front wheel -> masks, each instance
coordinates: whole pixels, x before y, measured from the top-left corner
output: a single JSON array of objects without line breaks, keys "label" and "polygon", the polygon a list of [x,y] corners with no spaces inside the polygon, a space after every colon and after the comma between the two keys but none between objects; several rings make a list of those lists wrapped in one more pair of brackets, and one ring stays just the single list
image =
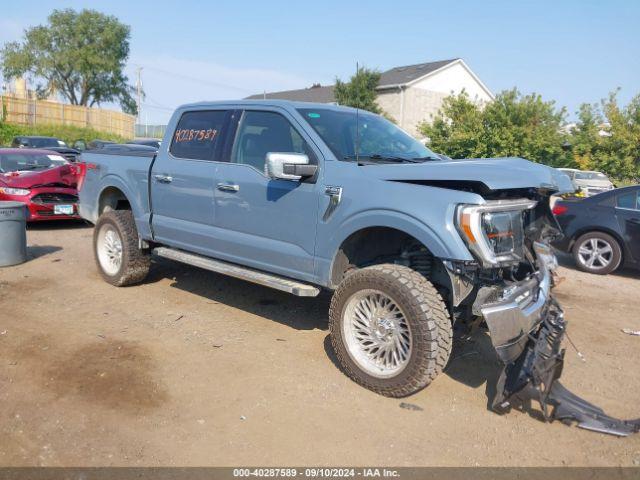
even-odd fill
[{"label": "front wheel", "polygon": [[128,210],[110,210],[100,216],[95,226],[93,239],[95,260],[103,279],[114,286],[125,286],[140,282],[147,276],[150,266],[150,255],[138,249],[138,236],[132,212]]},{"label": "front wheel", "polygon": [[403,265],[383,264],[360,269],[348,275],[337,288],[331,301],[329,326],[332,345],[342,369],[348,376],[361,385],[377,393],[392,397],[402,397],[410,395],[428,386],[445,367],[450,355],[452,343],[452,325],[444,303],[434,286],[420,274]]}]

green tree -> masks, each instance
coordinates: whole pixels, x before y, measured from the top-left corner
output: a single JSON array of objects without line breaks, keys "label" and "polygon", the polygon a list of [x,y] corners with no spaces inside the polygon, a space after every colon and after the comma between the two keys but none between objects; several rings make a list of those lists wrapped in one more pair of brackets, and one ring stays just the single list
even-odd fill
[{"label": "green tree", "polygon": [[635,96],[626,107],[622,108],[618,105],[616,90],[598,105],[586,104],[581,105],[578,112],[578,121],[571,135],[572,152],[576,164],[580,169],[602,171],[619,180],[632,179],[640,177],[640,95]]},{"label": "green tree", "polygon": [[336,102],[340,105],[349,106],[369,111],[378,114],[383,113],[382,110],[376,102],[376,88],[379,82],[381,74],[377,71],[368,69],[363,67],[358,69],[355,75],[352,76],[348,82],[343,82],[337,78],[334,91]]},{"label": "green tree", "polygon": [[27,75],[37,82],[37,92],[41,97],[55,91],[63,95],[71,104],[89,106],[99,105],[104,102],[118,101],[126,113],[136,113],[136,104],[132,95],[134,90],[123,70],[129,55],[130,28],[119,22],[117,18],[87,9],[77,12],[71,9],[52,11],[47,24],[26,29],[22,42],[10,42],[0,51],[2,72],[5,78],[13,78]]},{"label": "green tree", "polygon": [[441,110],[431,123],[422,122],[418,130],[430,140],[430,148],[455,158],[519,156],[537,162],[555,166],[563,166],[572,160],[563,147],[566,137],[561,128],[566,116],[565,109],[557,109],[553,101],[545,101],[537,94],[523,95],[515,89],[499,93],[492,102],[485,105],[479,105],[471,101],[466,92],[445,99]]}]

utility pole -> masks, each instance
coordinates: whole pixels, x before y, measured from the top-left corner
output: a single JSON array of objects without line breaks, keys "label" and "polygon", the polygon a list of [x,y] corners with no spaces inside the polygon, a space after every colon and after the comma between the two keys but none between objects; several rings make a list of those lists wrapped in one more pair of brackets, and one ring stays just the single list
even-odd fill
[{"label": "utility pole", "polygon": [[137,102],[137,111],[138,123],[140,123],[141,117],[141,106],[142,88],[142,84],[141,75],[142,67],[138,67],[136,70],[137,78],[136,84]]}]

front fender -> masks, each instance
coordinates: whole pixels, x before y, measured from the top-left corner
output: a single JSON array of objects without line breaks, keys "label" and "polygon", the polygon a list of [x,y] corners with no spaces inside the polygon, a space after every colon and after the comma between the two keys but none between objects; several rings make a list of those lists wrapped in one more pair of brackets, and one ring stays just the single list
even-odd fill
[{"label": "front fender", "polygon": [[[410,235],[422,243],[434,256],[444,259],[453,259],[472,262],[473,258],[463,243],[453,225],[448,225],[440,234],[428,225],[416,218],[399,211],[383,209],[377,209],[358,213],[346,218],[338,225],[330,230],[325,241],[319,243],[323,248],[318,253],[318,276],[326,286],[331,283],[331,270],[341,245],[351,235],[363,229],[375,227],[384,227],[396,229]],[[447,216],[453,219],[453,209],[456,207],[452,205]]]}]

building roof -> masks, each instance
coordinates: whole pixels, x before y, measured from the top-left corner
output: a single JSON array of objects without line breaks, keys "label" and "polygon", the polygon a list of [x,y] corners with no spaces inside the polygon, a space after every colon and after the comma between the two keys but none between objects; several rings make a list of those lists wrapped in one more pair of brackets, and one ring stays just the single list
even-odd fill
[{"label": "building roof", "polygon": [[[378,89],[382,89],[394,86],[394,87],[405,85],[436,71],[461,59],[453,59],[396,67],[381,73]],[[296,101],[324,103],[335,103],[334,86],[325,86],[315,85],[311,87],[303,89],[257,94],[246,97],[246,99],[280,99]]]},{"label": "building roof", "polygon": [[380,79],[378,88],[383,88],[389,86],[396,86],[405,85],[436,71],[458,60],[458,58],[452,59],[397,67],[393,68],[382,73]]},{"label": "building roof", "polygon": [[322,103],[335,103],[334,90],[334,86],[323,86],[315,85],[309,88],[294,90],[267,93],[265,94],[256,94],[245,98],[248,99],[281,99],[295,101]]}]

